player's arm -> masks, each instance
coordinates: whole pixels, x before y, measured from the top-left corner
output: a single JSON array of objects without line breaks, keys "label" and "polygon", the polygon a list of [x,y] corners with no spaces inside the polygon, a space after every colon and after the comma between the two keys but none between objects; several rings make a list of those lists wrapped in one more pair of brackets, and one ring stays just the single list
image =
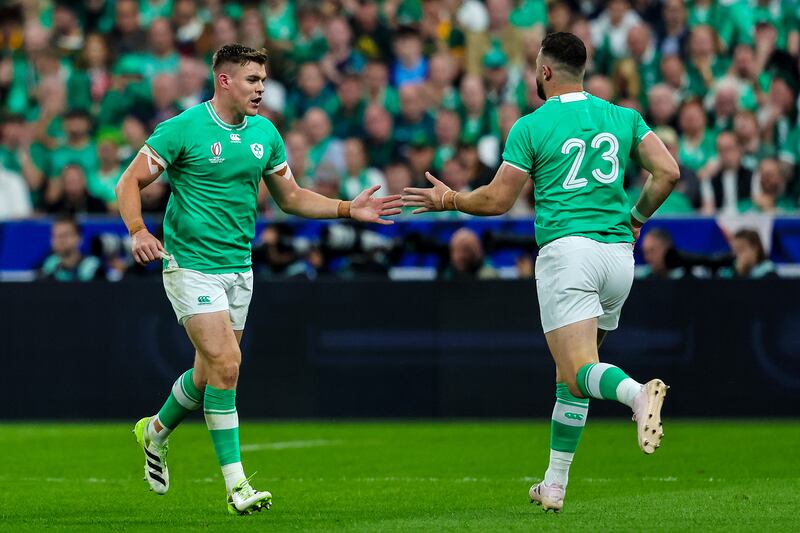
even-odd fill
[{"label": "player's arm", "polygon": [[651,217],[667,198],[677,184],[680,174],[678,165],[663,143],[656,135],[651,133],[646,135],[636,148],[633,154],[641,166],[651,174],[644,186],[639,199],[631,211],[631,222],[634,229],[634,235],[638,237],[639,228]]},{"label": "player's arm", "polygon": [[132,255],[139,264],[146,264],[161,259],[162,253],[166,253],[160,241],[150,234],[146,227],[142,216],[141,199],[140,191],[158,178],[164,170],[165,162],[152,150],[146,144],[137,155],[122,175],[115,189],[119,211],[132,239]]},{"label": "player's arm", "polygon": [[454,210],[478,216],[491,216],[504,214],[511,209],[530,176],[527,172],[505,162],[500,167],[490,183],[469,192],[456,192],[426,171],[426,177],[433,187],[425,189],[408,187],[404,189],[404,193],[402,197],[404,206],[418,207],[413,214],[436,211]]},{"label": "player's arm", "polygon": [[396,215],[400,213],[402,204],[399,195],[390,196],[379,198],[372,196],[381,186],[374,186],[361,192],[353,201],[346,201],[333,199],[301,187],[297,183],[288,165],[284,164],[279,169],[265,177],[265,181],[270,193],[280,208],[286,213],[312,219],[352,218],[362,222],[372,222],[387,225],[394,222],[379,217]]}]

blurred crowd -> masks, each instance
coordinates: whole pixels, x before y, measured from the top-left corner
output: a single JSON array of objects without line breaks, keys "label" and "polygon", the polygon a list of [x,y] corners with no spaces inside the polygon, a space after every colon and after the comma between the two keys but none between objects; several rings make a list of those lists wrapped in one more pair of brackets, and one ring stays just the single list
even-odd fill
[{"label": "blurred crowd", "polygon": [[[571,31],[583,39],[590,53],[585,86],[592,94],[639,110],[680,162],[682,182],[658,214],[795,211],[800,197],[800,130],[798,118],[800,0],[608,0],[321,0],[222,1],[218,0],[20,0],[3,2],[0,15],[0,218],[24,218],[42,213],[114,213],[114,184],[157,123],[209,98],[212,88],[209,62],[214,49],[233,40],[270,51],[269,80],[261,112],[275,122],[283,134],[294,175],[305,186],[329,196],[348,199],[370,184],[381,184],[388,194],[420,181],[429,169],[455,189],[466,190],[488,183],[499,163],[506,137],[513,122],[542,104],[536,93],[534,63],[542,37],[550,31]],[[169,193],[169,175],[144,190],[144,211],[162,213]],[[634,201],[645,177],[633,164],[626,175],[626,188]],[[510,214],[529,217],[534,208],[529,187]],[[279,216],[263,190],[260,207],[266,216]]]}]

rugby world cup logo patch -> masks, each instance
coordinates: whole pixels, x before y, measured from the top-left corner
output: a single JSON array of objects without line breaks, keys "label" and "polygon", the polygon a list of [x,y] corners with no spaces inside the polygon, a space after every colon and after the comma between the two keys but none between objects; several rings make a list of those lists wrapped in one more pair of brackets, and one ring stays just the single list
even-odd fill
[{"label": "rugby world cup logo patch", "polygon": [[209,162],[214,164],[224,162],[224,158],[221,157],[222,147],[221,142],[216,142],[211,145],[211,152],[213,156],[212,158],[209,158]]}]

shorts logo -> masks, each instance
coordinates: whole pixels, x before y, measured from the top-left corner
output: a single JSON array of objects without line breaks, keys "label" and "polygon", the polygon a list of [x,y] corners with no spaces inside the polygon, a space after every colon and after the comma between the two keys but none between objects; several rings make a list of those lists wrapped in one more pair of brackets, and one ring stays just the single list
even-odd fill
[{"label": "shorts logo", "polygon": [[571,419],[574,420],[583,420],[584,416],[584,415],[577,413],[569,412],[565,412],[564,414],[565,418]]},{"label": "shorts logo", "polygon": [[207,305],[211,303],[211,299],[210,296],[199,296],[197,300],[198,301],[198,305]]},{"label": "shorts logo", "polygon": [[210,148],[211,152],[214,157],[209,158],[209,162],[214,164],[223,162],[224,158],[220,157],[222,150],[222,146],[220,142],[213,143]]},{"label": "shorts logo", "polygon": [[240,135],[236,133],[231,133],[230,136],[230,141],[233,143],[241,143]]},{"label": "shorts logo", "polygon": [[252,152],[257,159],[262,159],[263,155],[263,145],[258,143],[255,143],[250,145]]}]

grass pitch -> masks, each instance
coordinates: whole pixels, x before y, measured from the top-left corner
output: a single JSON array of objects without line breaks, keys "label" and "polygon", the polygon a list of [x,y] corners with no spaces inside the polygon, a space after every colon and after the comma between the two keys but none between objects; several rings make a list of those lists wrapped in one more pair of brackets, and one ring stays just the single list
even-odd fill
[{"label": "grass pitch", "polygon": [[563,514],[545,513],[528,501],[527,490],[543,473],[547,463],[549,426],[546,422],[258,423],[244,421],[242,429],[243,460],[247,473],[258,472],[253,485],[273,491],[274,503],[271,511],[243,517],[226,514],[224,487],[204,424],[187,422],[171,437],[170,466],[171,492],[161,497],[149,492],[142,478],[142,455],[127,424],[0,424],[0,529],[15,532],[47,529],[81,531],[183,531],[446,531],[800,531],[800,421],[705,421],[677,422],[666,419],[664,445],[654,456],[643,456],[636,446],[634,423],[590,420],[573,466]]}]

